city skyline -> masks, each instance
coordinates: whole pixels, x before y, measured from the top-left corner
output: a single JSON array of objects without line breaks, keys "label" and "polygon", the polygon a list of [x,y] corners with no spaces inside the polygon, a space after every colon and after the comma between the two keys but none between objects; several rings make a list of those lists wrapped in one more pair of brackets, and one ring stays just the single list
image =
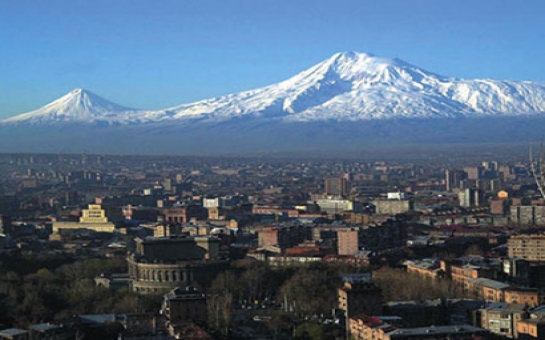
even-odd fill
[{"label": "city skyline", "polygon": [[535,1],[527,2],[524,8],[505,2],[482,1],[469,7],[457,3],[451,4],[420,1],[409,4],[399,1],[375,3],[355,1],[307,3],[255,3],[244,1],[230,3],[214,2],[166,2],[159,6],[150,2],[71,2],[55,1],[44,3],[1,1],[0,48],[5,51],[0,58],[0,70],[7,80],[0,85],[0,119],[31,110],[76,87],[90,89],[127,106],[147,109],[176,105],[264,86],[280,81],[336,52],[349,51],[366,52],[385,57],[399,58],[441,74],[459,78],[486,78],[542,81],[544,50],[542,46],[545,25],[540,19],[542,4]]}]

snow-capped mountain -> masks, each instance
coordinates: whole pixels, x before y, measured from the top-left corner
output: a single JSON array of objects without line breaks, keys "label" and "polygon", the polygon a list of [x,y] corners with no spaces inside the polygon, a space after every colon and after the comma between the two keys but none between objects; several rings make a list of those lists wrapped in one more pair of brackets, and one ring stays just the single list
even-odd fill
[{"label": "snow-capped mountain", "polygon": [[122,106],[105,99],[87,90],[76,88],[60,98],[34,111],[22,114],[6,119],[1,123],[10,124],[19,124],[23,123],[40,124],[65,123],[93,123],[97,122],[116,123],[121,123],[134,109]]},{"label": "snow-capped mountain", "polygon": [[398,59],[379,58],[369,54],[351,52],[339,53],[285,81],[258,89],[183,105],[147,114],[158,119],[176,119],[200,117],[210,119],[226,119],[233,116],[254,115],[264,117],[280,117],[286,121],[321,121],[325,120],[350,121],[379,119],[449,117],[481,115],[510,115],[529,114],[545,112],[545,83],[506,81],[498,81],[486,79],[467,80],[444,77],[424,70]]},{"label": "snow-capped mountain", "polygon": [[468,80],[451,78],[429,72],[398,59],[381,58],[365,53],[346,52],[336,54],[324,61],[282,82],[257,89],[158,110],[135,110],[115,104],[88,91],[77,89],[40,109],[3,120],[2,124],[25,124],[89,123],[116,124],[176,123],[220,122],[242,117],[266,121],[284,122],[359,121],[394,119],[431,118],[534,115],[545,112],[545,82],[498,81],[487,79]]}]

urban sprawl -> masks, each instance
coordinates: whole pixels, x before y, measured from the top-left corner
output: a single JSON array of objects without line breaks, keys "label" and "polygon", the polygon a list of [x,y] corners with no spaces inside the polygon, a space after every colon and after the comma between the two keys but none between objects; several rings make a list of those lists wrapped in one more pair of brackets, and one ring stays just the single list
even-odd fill
[{"label": "urban sprawl", "polygon": [[452,339],[545,339],[545,198],[543,194],[543,156],[538,151],[534,156],[450,158],[446,155],[412,161],[348,160],[242,157],[136,156],[77,154],[0,154],[0,339],[353,339],[357,340]]}]

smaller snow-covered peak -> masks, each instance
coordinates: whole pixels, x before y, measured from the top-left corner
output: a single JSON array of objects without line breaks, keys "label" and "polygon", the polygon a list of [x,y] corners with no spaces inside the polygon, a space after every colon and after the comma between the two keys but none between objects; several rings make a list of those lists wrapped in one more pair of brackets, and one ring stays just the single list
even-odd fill
[{"label": "smaller snow-covered peak", "polygon": [[135,110],[112,102],[97,95],[90,91],[80,88],[75,88],[68,93],[56,100],[36,110],[9,118],[0,122],[5,124],[26,122],[35,123],[74,122],[94,122],[106,116],[110,117],[116,113]]}]

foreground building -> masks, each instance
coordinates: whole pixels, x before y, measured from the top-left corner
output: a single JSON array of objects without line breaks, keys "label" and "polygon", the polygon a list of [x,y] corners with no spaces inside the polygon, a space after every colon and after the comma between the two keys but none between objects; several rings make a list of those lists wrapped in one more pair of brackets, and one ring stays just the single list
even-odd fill
[{"label": "foreground building", "polygon": [[217,274],[229,267],[229,261],[219,257],[219,239],[213,236],[157,238],[153,237],[136,238],[136,251],[127,257],[131,290],[145,294],[167,291],[179,287],[193,286],[200,287],[208,287]]},{"label": "foreground building", "polygon": [[373,281],[371,273],[364,273],[362,274],[351,274],[343,276],[343,287],[339,288],[337,293],[338,301],[338,309],[341,310],[346,329],[348,332],[350,325],[349,321],[352,316],[358,315],[363,313],[373,315],[382,314],[382,291]]},{"label": "foreground building", "polygon": [[511,304],[507,303],[492,303],[477,311],[477,317],[481,327],[487,329],[496,334],[511,338],[518,338],[517,326],[520,321],[527,318],[527,307],[523,304],[519,304],[515,303]]},{"label": "foreground building", "polygon": [[475,339],[480,336],[485,339],[489,332],[481,328],[468,325],[444,326],[435,326],[415,328],[398,328],[382,320],[381,317],[373,317],[365,315],[360,315],[355,317],[351,317],[349,323],[351,339],[358,340],[427,340],[431,339],[436,340],[467,339]]},{"label": "foreground building", "polygon": [[166,320],[169,325],[176,325],[190,321],[199,324],[206,324],[207,320],[207,305],[206,296],[201,292],[193,287],[186,287],[184,288],[176,288],[164,295],[161,311],[161,314],[165,316]]}]

